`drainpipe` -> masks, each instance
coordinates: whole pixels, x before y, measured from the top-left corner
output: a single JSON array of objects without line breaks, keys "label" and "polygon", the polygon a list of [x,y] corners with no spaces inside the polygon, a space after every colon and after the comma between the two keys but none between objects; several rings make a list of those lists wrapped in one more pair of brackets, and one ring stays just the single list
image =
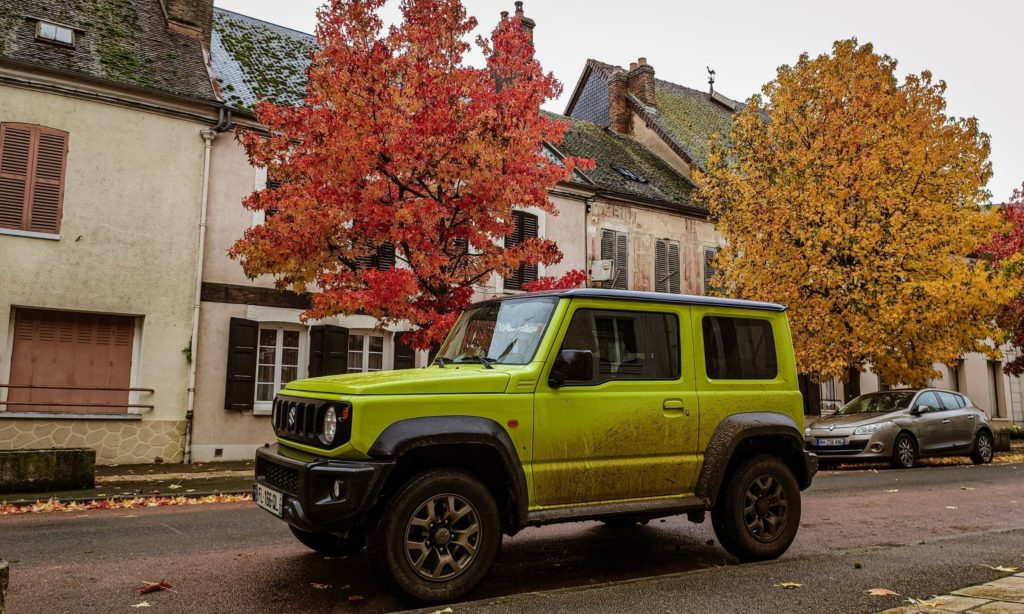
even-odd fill
[{"label": "drainpipe", "polygon": [[209,195],[210,164],[212,145],[217,136],[231,127],[231,112],[221,107],[217,124],[210,128],[201,131],[200,135],[204,142],[204,155],[202,179],[200,216],[196,266],[196,280],[194,294],[191,339],[191,358],[189,371],[185,442],[183,463],[191,463],[192,429],[195,405],[195,392],[201,301],[201,293],[204,264],[205,238]]}]

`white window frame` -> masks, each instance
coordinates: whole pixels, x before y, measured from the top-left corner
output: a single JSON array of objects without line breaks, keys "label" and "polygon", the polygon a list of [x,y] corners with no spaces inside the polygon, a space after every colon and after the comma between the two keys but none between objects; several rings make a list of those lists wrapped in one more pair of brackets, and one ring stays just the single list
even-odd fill
[{"label": "white window frame", "polygon": [[[380,371],[386,371],[393,370],[394,340],[394,334],[388,331],[381,331],[370,329],[355,329],[349,331],[349,336],[363,336],[362,363],[359,370],[353,370],[351,363],[347,367],[347,373],[360,373],[377,372],[368,370],[369,344],[369,337],[382,337],[382,365]],[[346,347],[346,352],[350,351]]]},{"label": "white window frame", "polygon": [[281,379],[283,344],[283,331],[298,331],[298,355],[296,379],[302,379],[308,376],[308,329],[300,325],[278,322],[260,322],[257,334],[257,361],[254,392],[254,403],[253,410],[255,415],[269,415],[272,411],[273,400],[267,401],[258,401],[259,385],[261,381],[259,377],[259,360],[260,336],[264,330],[273,330],[277,331],[274,362],[274,395],[276,395],[283,386]]}]

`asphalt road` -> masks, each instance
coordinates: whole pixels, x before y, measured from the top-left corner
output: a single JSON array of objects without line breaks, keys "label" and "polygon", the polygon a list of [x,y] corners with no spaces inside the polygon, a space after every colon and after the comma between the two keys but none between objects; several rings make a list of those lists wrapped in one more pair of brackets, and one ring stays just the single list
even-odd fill
[{"label": "asphalt road", "polygon": [[[979,563],[1024,565],[1024,464],[820,473],[805,496],[802,527],[794,545],[778,563],[738,566],[717,544],[708,522],[697,526],[680,517],[651,522],[648,526],[617,530],[592,522],[528,529],[507,540],[489,579],[475,593],[472,607],[487,611],[577,611],[648,611],[768,611],[770,604],[757,596],[765,592],[787,611],[867,611],[898,605],[898,598],[864,600],[862,583],[886,583],[905,595],[928,596],[999,576]],[[144,612],[380,612],[404,609],[369,572],[363,557],[327,559],[300,546],[281,522],[250,504],[216,504],[197,506],[41,514],[0,517],[0,557],[12,561],[9,613],[123,611],[144,600],[152,606]],[[146,581],[167,581],[175,590],[140,596],[132,590]],[[803,578],[807,587],[790,592],[772,587],[772,583],[796,578]],[[524,600],[523,593],[571,588]],[[633,591],[635,601],[621,603]],[[609,586],[604,583],[642,579]],[[699,591],[683,600],[685,591]],[[852,572],[855,560],[863,567]]]}]

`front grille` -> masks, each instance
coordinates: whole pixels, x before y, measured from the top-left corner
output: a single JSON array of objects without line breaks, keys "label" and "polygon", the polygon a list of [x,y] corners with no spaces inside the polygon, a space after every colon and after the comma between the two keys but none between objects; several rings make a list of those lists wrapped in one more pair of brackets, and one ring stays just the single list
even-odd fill
[{"label": "front grille", "polygon": [[299,473],[296,469],[276,464],[262,458],[258,458],[256,472],[258,480],[267,484],[288,494],[295,495],[299,492],[298,483],[298,479]]},{"label": "front grille", "polygon": [[325,447],[320,439],[319,435],[325,412],[329,406],[334,406],[338,416],[337,431],[334,442],[330,447],[335,447],[348,442],[351,436],[351,426],[352,412],[350,404],[283,396],[279,395],[273,400],[272,423],[276,434],[283,438],[310,444],[319,447]]}]

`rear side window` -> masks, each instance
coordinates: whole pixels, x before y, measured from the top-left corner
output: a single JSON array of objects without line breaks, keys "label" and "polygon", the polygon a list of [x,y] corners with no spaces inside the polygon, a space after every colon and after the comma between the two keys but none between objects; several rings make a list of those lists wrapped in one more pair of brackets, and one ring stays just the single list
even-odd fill
[{"label": "rear side window", "polygon": [[702,321],[706,371],[709,379],[746,380],[773,379],[779,374],[773,333],[771,323],[765,320],[729,317],[705,316]]},{"label": "rear side window", "polygon": [[595,384],[615,380],[677,380],[680,376],[680,349],[678,317],[674,314],[624,311],[581,309],[575,312],[564,337],[561,349],[590,350],[594,356],[594,379],[590,381],[573,381],[566,384],[584,385]]},{"label": "rear side window", "polygon": [[955,394],[947,392],[936,392],[943,407],[948,410],[963,408],[965,405],[963,398]]}]

